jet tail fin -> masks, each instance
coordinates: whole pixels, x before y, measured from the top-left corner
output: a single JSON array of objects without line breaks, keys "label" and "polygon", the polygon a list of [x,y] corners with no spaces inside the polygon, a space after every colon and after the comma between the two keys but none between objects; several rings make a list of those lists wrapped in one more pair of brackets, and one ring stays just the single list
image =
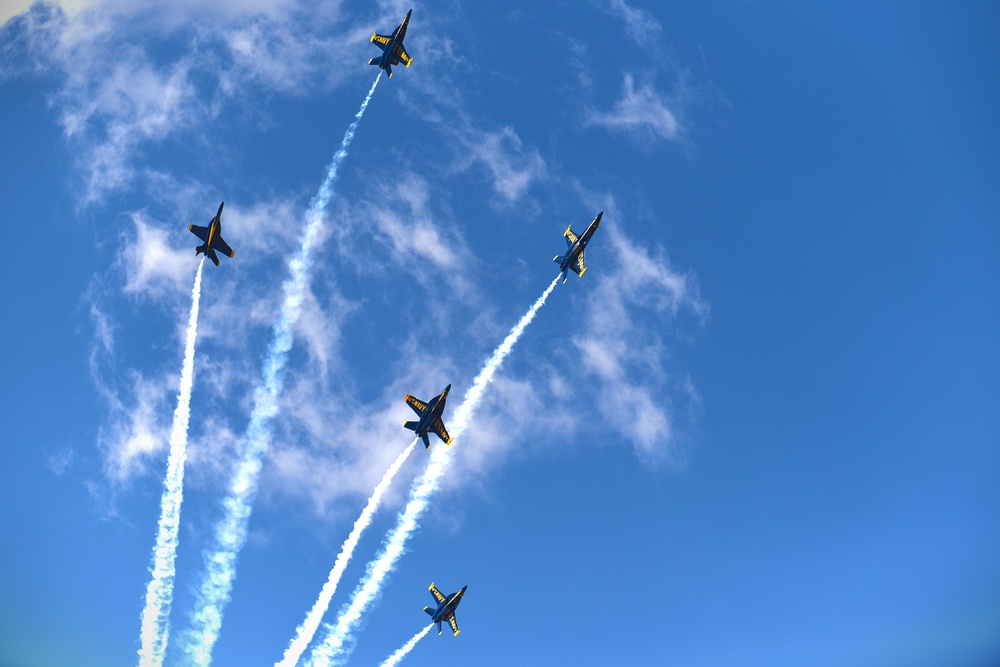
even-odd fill
[{"label": "jet tail fin", "polygon": [[425,449],[429,449],[430,445],[430,441],[426,432],[421,435],[421,437],[425,446]]}]

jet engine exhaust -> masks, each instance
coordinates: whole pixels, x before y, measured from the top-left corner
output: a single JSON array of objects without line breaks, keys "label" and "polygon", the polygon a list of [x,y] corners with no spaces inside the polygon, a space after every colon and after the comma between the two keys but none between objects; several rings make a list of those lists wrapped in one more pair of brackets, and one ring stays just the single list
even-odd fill
[{"label": "jet engine exhaust", "polygon": [[147,586],[145,606],[141,614],[141,646],[138,652],[140,666],[145,667],[159,667],[163,662],[169,635],[169,621],[176,570],[175,566],[181,505],[183,498],[183,482],[190,411],[190,401],[193,382],[194,358],[201,290],[201,281],[205,258],[201,259],[197,270],[192,291],[192,297],[179,390],[169,441],[169,452],[156,541],[153,551],[151,570],[152,577]]},{"label": "jet engine exhaust", "polygon": [[248,525],[257,488],[259,474],[270,443],[270,421],[279,411],[278,400],[283,388],[284,370],[293,341],[293,329],[299,318],[305,293],[310,282],[314,251],[321,241],[324,224],[324,213],[333,194],[333,185],[356,131],[381,77],[380,72],[343,137],[341,145],[328,166],[324,180],[311,201],[306,214],[307,222],[298,251],[289,264],[290,276],[285,280],[279,318],[273,326],[273,337],[264,360],[262,381],[255,393],[254,404],[245,434],[238,445],[238,461],[227,496],[223,501],[223,516],[215,527],[214,545],[204,553],[206,571],[196,594],[195,608],[190,614],[190,627],[184,634],[183,648],[191,663],[200,667],[207,667],[221,627],[224,610],[230,599],[239,554],[247,540]]},{"label": "jet engine exhaust", "polygon": [[433,623],[424,628],[413,637],[405,644],[396,651],[388,658],[380,664],[380,667],[395,667],[415,646],[422,638],[426,636],[433,626]]},{"label": "jet engine exhaust", "polygon": [[414,449],[418,439],[414,438],[404,451],[400,454],[383,476],[344,543],[326,582],[322,588],[319,597],[301,625],[297,628],[295,636],[287,648],[281,661],[275,663],[275,667],[293,667],[311,642],[320,623],[327,610],[341,578],[353,555],[361,536],[370,524],[385,492],[389,487],[394,477]]}]

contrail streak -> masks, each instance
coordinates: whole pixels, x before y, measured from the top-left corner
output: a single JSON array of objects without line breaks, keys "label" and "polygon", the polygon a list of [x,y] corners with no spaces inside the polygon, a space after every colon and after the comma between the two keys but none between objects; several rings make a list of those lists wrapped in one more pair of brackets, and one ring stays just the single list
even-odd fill
[{"label": "contrail streak", "polygon": [[[431,450],[430,460],[423,474],[414,482],[407,505],[398,518],[396,525],[387,536],[380,551],[367,567],[365,575],[353,593],[351,600],[340,613],[334,625],[327,625],[327,634],[322,644],[313,650],[308,663],[312,667],[327,667],[336,659],[349,652],[348,641],[361,617],[368,607],[378,596],[381,584],[403,553],[406,541],[418,526],[418,522],[427,507],[430,496],[437,490],[439,482],[451,459],[449,447],[436,447]],[[491,356],[467,392],[453,419],[453,444],[470,423],[486,388],[490,383],[504,360],[551,293],[559,279],[558,275],[541,296],[521,319]]]},{"label": "contrail streak", "polygon": [[429,624],[383,662],[380,665],[380,667],[395,667],[415,646],[423,637],[427,635],[434,624]]},{"label": "contrail streak", "polygon": [[381,71],[368,93],[327,169],[325,178],[311,201],[306,214],[307,223],[297,254],[289,263],[290,275],[283,284],[283,297],[279,317],[273,328],[273,337],[264,359],[262,385],[257,388],[247,430],[238,447],[238,462],[230,485],[229,494],[223,501],[224,516],[215,527],[215,548],[205,553],[206,571],[197,594],[196,606],[190,617],[191,628],[186,633],[184,650],[193,664],[202,667],[211,664],[211,654],[219,634],[224,609],[230,599],[238,555],[246,541],[248,524],[257,487],[258,478],[270,439],[270,421],[278,412],[278,398],[283,388],[284,370],[293,341],[293,329],[300,315],[304,295],[308,287],[313,260],[312,254],[319,242],[324,224],[324,212],[332,196],[332,186],[359,124],[381,77]]},{"label": "contrail streak", "polygon": [[194,282],[180,383],[169,441],[169,452],[156,541],[152,556],[151,577],[146,590],[146,603],[141,615],[141,646],[138,653],[140,667],[159,667],[163,662],[169,634],[169,618],[173,594],[180,513],[183,496],[183,481],[194,367],[194,358],[204,257],[197,268]]},{"label": "contrail streak", "polygon": [[336,590],[343,573],[351,559],[361,536],[370,524],[385,492],[389,487],[395,475],[413,450],[417,442],[416,437],[399,456],[385,473],[356,522],[351,532],[345,541],[319,597],[301,625],[297,628],[295,636],[284,653],[283,659],[277,663],[274,667],[294,667],[314,636]]}]

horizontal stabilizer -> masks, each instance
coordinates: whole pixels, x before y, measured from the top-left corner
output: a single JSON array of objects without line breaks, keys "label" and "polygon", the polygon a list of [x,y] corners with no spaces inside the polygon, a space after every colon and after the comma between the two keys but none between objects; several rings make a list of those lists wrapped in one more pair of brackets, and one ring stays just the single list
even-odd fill
[{"label": "horizontal stabilizer", "polygon": [[435,610],[434,610],[428,606],[425,606],[423,610],[429,615],[433,617],[435,613]]},{"label": "horizontal stabilizer", "polygon": [[418,424],[418,422],[412,421],[407,421],[403,423],[404,428],[408,429],[412,431],[416,431]]},{"label": "horizontal stabilizer", "polygon": [[379,58],[371,58],[368,64],[371,65],[379,65]]}]

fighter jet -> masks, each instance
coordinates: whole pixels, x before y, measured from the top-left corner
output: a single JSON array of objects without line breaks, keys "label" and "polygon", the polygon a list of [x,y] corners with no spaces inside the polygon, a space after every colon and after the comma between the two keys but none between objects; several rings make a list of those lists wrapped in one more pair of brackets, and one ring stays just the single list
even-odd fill
[{"label": "fighter jet", "polygon": [[222,202],[215,217],[210,222],[208,227],[204,227],[190,224],[188,229],[205,243],[195,248],[196,256],[203,253],[214,262],[217,267],[221,264],[216,253],[217,250],[230,258],[234,257],[235,251],[231,249],[221,236],[221,216],[225,202]]},{"label": "fighter jet", "polygon": [[602,210],[590,224],[584,233],[578,238],[569,226],[564,233],[568,247],[568,252],[564,255],[554,257],[553,261],[560,264],[564,285],[568,278],[567,270],[572,270],[581,277],[587,270],[584,261],[584,252],[591,236],[597,231],[603,214]]},{"label": "fighter jet", "polygon": [[377,45],[383,52],[381,56],[369,60],[369,65],[376,65],[381,69],[385,70],[389,77],[392,77],[392,65],[399,65],[402,61],[408,68],[413,60],[407,53],[403,44],[409,20],[412,13],[412,8],[391,36],[380,35],[373,31],[371,42]]},{"label": "fighter jet", "polygon": [[450,445],[451,439],[447,432],[443,423],[442,417],[446,402],[447,396],[451,388],[450,383],[441,394],[425,403],[408,393],[405,398],[405,402],[419,415],[419,421],[406,421],[403,425],[406,429],[413,430],[423,440],[426,449],[430,447],[428,433],[433,431],[446,444]]},{"label": "fighter jet", "polygon": [[467,588],[467,585],[459,591],[447,597],[444,596],[436,587],[432,582],[429,589],[437,604],[436,610],[428,606],[424,606],[424,611],[432,617],[432,622],[436,623],[439,635],[442,633],[441,623],[446,620],[450,625],[453,631],[455,637],[460,633],[455,616],[455,610],[460,603],[463,596]]}]

